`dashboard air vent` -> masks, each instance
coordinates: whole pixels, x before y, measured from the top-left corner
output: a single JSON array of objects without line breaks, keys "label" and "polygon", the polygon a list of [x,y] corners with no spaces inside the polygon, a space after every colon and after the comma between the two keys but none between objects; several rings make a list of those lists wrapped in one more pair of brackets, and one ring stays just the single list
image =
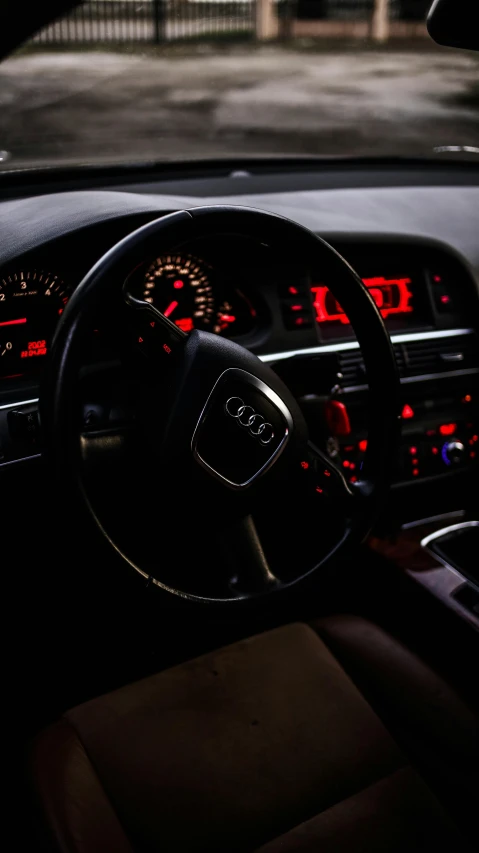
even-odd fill
[{"label": "dashboard air vent", "polygon": [[[456,337],[423,340],[393,345],[399,372],[402,378],[430,374],[434,374],[479,367],[479,348],[477,336],[472,334]],[[356,350],[338,353],[339,363],[339,369],[343,376],[342,382],[343,386],[365,385],[366,377],[364,362],[361,352]]]}]

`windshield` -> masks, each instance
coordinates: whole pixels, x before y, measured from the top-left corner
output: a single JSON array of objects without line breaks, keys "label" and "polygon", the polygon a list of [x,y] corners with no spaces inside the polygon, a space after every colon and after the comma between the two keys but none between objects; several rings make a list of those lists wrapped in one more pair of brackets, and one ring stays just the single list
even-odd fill
[{"label": "windshield", "polygon": [[65,18],[48,26],[0,67],[0,168],[13,169],[31,166],[283,156],[362,157],[479,157],[479,60],[475,54],[435,46],[425,32],[428,0],[232,0],[89,0]]}]

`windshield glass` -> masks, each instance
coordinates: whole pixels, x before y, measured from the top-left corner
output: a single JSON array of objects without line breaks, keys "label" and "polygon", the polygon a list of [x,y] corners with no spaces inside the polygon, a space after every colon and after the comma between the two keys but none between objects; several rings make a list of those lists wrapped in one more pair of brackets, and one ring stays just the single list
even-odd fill
[{"label": "windshield glass", "polygon": [[63,19],[48,26],[0,66],[0,169],[15,169],[30,166],[282,156],[367,157],[475,157],[479,156],[479,58],[474,54],[435,46],[427,35],[424,21],[431,0],[158,0],[90,0]]}]

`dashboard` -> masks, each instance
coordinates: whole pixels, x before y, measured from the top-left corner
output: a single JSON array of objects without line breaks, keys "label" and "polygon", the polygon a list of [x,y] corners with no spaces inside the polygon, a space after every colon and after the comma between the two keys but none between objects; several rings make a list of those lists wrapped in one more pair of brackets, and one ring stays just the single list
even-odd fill
[{"label": "dashboard", "polygon": [[[387,189],[326,190],[205,198],[201,201],[242,203],[290,216],[329,240],[357,271],[380,310],[392,339],[401,379],[403,435],[395,473],[397,487],[449,481],[452,474],[466,474],[477,464],[479,424],[477,381],[479,369],[477,270],[479,266],[479,190],[472,187],[394,187]],[[118,293],[125,283],[133,294],[153,304],[185,332],[198,328],[235,339],[272,365],[292,388],[307,418],[313,440],[322,445],[353,483],[358,478],[367,442],[367,384],[361,354],[349,320],[331,292],[331,272],[327,269],[307,269],[299,256],[293,268],[286,267],[260,239],[246,246],[234,233],[220,241],[202,240],[176,251],[148,257],[134,270],[125,270]],[[101,255],[131,231],[161,214],[200,203],[199,197],[169,196],[154,192],[149,184],[141,189],[55,193],[0,202],[3,239],[0,254],[0,465],[38,457],[38,397],[56,324],[78,283]],[[92,364],[119,359],[120,351],[101,316],[85,342],[85,363]],[[452,216],[446,224],[447,207]]]}]

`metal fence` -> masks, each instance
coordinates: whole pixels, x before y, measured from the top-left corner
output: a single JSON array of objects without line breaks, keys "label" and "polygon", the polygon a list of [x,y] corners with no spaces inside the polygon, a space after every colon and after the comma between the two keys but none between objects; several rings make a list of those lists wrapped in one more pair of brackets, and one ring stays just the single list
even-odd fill
[{"label": "metal fence", "polygon": [[255,27],[255,0],[139,0],[89,0],[73,10],[71,14],[49,25],[34,37],[34,43],[53,45],[84,43],[112,43],[116,44],[137,42],[160,43],[184,39],[252,35]]},{"label": "metal fence", "polygon": [[[162,43],[180,40],[254,37],[256,30],[256,0],[87,0],[65,17],[51,24],[34,37],[34,43],[51,46],[81,43]],[[275,14],[279,21],[278,36],[291,35],[293,20],[331,21],[344,22],[371,21],[374,0],[273,0]],[[391,21],[411,21],[424,19],[431,0],[388,0],[389,17]]]}]

